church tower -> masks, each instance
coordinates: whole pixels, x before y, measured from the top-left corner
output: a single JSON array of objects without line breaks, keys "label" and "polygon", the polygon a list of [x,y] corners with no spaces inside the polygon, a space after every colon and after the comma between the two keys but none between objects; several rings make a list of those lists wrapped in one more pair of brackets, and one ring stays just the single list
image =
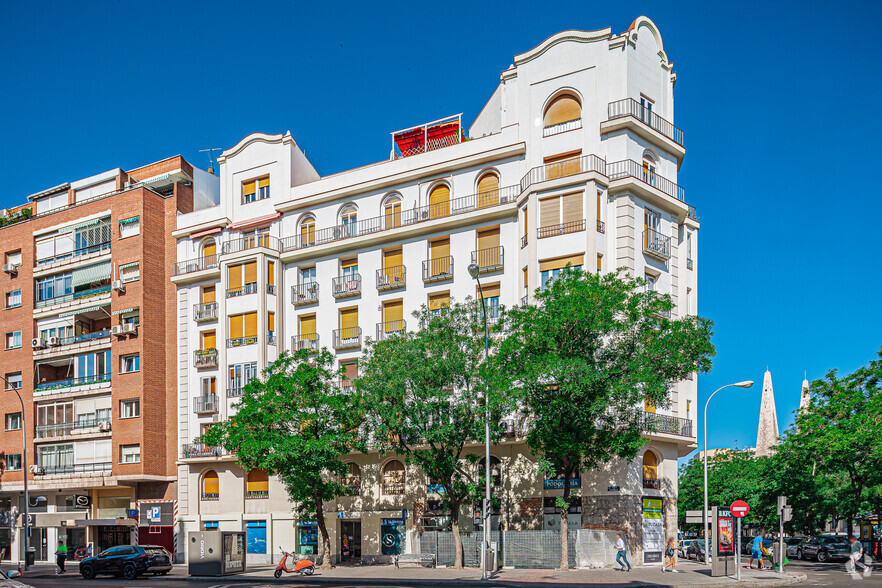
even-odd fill
[{"label": "church tower", "polygon": [[764,375],[763,386],[756,449],[755,455],[758,457],[770,455],[778,444],[778,426],[772,381],[770,370],[767,369]]}]

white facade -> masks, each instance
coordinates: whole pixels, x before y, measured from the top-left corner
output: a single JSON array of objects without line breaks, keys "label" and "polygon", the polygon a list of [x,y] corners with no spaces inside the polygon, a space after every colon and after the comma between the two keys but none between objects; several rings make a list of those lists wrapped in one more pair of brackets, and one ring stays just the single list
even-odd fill
[{"label": "white facade", "polygon": [[[481,278],[485,288],[498,285],[499,305],[517,306],[565,261],[605,273],[620,267],[632,275],[651,278],[656,289],[673,296],[676,317],[695,313],[697,306],[697,239],[699,225],[676,180],[683,157],[682,133],[672,125],[674,75],[654,23],[641,16],[627,33],[565,31],[515,58],[514,65],[501,74],[499,86],[468,131],[468,140],[320,178],[289,135],[251,134],[220,157],[221,204],[178,217],[178,345],[180,462],[178,491],[184,532],[203,529],[206,522],[239,530],[250,520],[265,521],[269,555],[250,554],[251,561],[269,561],[277,545],[293,545],[296,523],[282,486],[271,479],[268,500],[245,499],[246,475],[230,456],[205,455],[204,448],[187,447],[206,424],[227,418],[237,397],[230,397],[229,367],[253,363],[262,371],[279,353],[306,340],[312,314],[319,345],[336,350],[339,361],[358,360],[365,338],[386,334],[390,301],[401,301],[404,319],[435,295],[446,294],[457,301],[476,294],[475,283],[466,269],[475,254],[490,266]],[[581,494],[618,500],[654,496],[666,497],[666,526],[676,528],[677,458],[695,448],[690,409],[696,398],[695,379],[677,384],[670,408],[659,408],[648,449],[658,457],[659,489],[644,487],[641,457],[631,464],[613,464],[606,473],[583,475]],[[363,497],[340,499],[328,515],[361,513],[362,554],[380,555],[375,544],[380,518],[392,518],[415,501],[368,491],[369,484],[379,485],[383,460],[361,456]],[[525,500],[560,494],[538,479],[503,482],[515,517]],[[533,463],[524,445],[515,439],[493,450],[504,463]],[[217,365],[200,366],[205,332],[215,331]],[[202,500],[204,473],[216,470],[220,496]],[[407,473],[420,502],[432,500],[418,471]],[[202,402],[204,378],[213,378],[218,405]],[[216,290],[216,310],[195,309],[211,286]],[[351,309],[356,309],[361,342],[350,332],[334,334],[352,320]],[[405,274],[389,270],[390,261],[400,247]],[[478,248],[494,241],[497,228],[499,250],[477,255]],[[229,267],[250,262],[256,265],[233,278]],[[488,172],[498,177],[498,192],[486,191]],[[639,526],[640,512],[629,514],[623,525]],[[450,191],[446,205],[435,190],[442,183]],[[409,519],[407,551],[412,551],[415,528]],[[358,283],[350,266],[356,257],[359,289],[349,292]],[[331,526],[337,542],[341,525]],[[254,312],[254,319],[232,317]],[[396,198],[401,208],[386,208]],[[452,264],[436,260],[450,255]]]}]

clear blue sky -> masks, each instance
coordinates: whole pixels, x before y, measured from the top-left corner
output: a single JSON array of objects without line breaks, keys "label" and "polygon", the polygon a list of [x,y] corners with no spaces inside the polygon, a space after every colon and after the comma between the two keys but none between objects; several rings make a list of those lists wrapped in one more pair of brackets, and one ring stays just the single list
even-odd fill
[{"label": "clear blue sky", "polygon": [[685,131],[687,155],[678,180],[701,215],[699,312],[715,320],[717,355],[713,372],[700,378],[700,404],[718,385],[748,378],[758,381],[753,390],[721,391],[712,404],[710,446],[754,445],[763,370],[772,369],[782,431],[791,421],[804,371],[816,379],[833,367],[849,371],[867,362],[882,343],[882,273],[875,267],[882,237],[878,210],[880,159],[874,140],[882,134],[880,3],[762,2],[579,2],[525,2],[364,3],[360,2],[18,2],[5,5],[0,22],[0,178],[0,207],[21,203],[30,193],[116,167],[130,169],[178,153],[204,169],[209,161],[199,148],[231,146],[251,131],[292,132],[322,175],[383,159],[390,150],[390,131],[462,111],[470,124],[514,57],[560,30],[610,28],[621,33],[640,13],[655,19],[677,72],[675,123]]}]

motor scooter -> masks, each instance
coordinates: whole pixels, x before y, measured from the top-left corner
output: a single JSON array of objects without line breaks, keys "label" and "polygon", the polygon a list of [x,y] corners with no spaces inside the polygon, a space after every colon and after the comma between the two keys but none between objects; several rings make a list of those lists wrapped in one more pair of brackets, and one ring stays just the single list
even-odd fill
[{"label": "motor scooter", "polygon": [[286,562],[289,555],[293,561],[294,555],[280,548],[283,554],[282,560],[280,560],[274,573],[274,577],[277,579],[281,577],[284,572],[310,576],[314,573],[315,565],[312,561],[305,559],[296,561],[293,568],[288,568]]}]

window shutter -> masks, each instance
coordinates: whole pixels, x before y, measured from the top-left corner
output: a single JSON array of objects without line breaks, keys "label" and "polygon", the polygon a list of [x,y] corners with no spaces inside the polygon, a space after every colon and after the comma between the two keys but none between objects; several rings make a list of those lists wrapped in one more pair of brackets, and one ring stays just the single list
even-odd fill
[{"label": "window shutter", "polygon": [[247,486],[247,492],[268,492],[268,477],[265,471],[260,469],[256,469],[248,471]]},{"label": "window shutter", "polygon": [[403,249],[398,249],[390,251],[384,251],[384,261],[383,266],[384,270],[388,270],[390,268],[396,268],[403,265]]},{"label": "window shutter", "polygon": [[401,225],[401,204],[400,200],[396,200],[387,203],[384,208],[385,221],[387,229],[388,228],[396,227]]},{"label": "window shutter", "polygon": [[230,317],[229,322],[230,322],[229,335],[230,339],[237,339],[243,337],[244,327],[244,315],[235,315]]},{"label": "window shutter", "polygon": [[344,370],[344,378],[348,381],[352,381],[358,377],[358,366],[357,362],[353,361],[348,363],[343,364]]},{"label": "window shutter", "polygon": [[540,201],[540,227],[548,227],[560,225],[560,197],[552,197]]},{"label": "window shutter", "polygon": [[447,239],[434,241],[430,243],[431,251],[431,259],[439,259],[449,257],[450,253],[450,241],[448,237]]},{"label": "window shutter", "polygon": [[203,249],[203,257],[212,257],[216,255],[216,242],[212,242],[205,245]]},{"label": "window shutter", "polygon": [[388,323],[394,321],[398,321],[403,320],[403,303],[400,299],[396,301],[388,302],[383,306],[384,314],[384,322]]},{"label": "window shutter", "polygon": [[498,248],[500,243],[500,230],[498,226],[497,228],[483,230],[478,233],[478,241],[477,246],[478,250],[482,250],[494,248]]},{"label": "window shutter", "polygon": [[242,284],[242,265],[233,265],[228,267],[228,281],[227,288],[230,290],[241,288]]},{"label": "window shutter", "polygon": [[581,108],[579,103],[572,95],[563,95],[554,99],[547,109],[544,118],[544,126],[550,126],[574,120],[581,118]]},{"label": "window shutter", "polygon": [[449,212],[449,202],[450,194],[449,187],[445,184],[439,184],[434,187],[430,195],[429,201],[430,207],[430,218],[436,218],[448,216]]},{"label": "window shutter", "polygon": [[275,283],[274,261],[267,261],[267,285],[274,285]]},{"label": "window shutter", "polygon": [[268,312],[267,321],[267,328],[268,332],[275,332],[275,328],[274,313],[272,312]]},{"label": "window shutter", "polygon": [[582,205],[583,193],[574,193],[570,194],[562,195],[562,223],[569,223],[583,220],[582,209]]},{"label": "window shutter", "polygon": [[340,310],[340,323],[341,329],[350,329],[358,326],[358,308],[352,308],[354,309]]},{"label": "window shutter", "polygon": [[218,474],[213,471],[208,471],[203,478],[203,494],[219,494],[219,481]]},{"label": "window shutter", "polygon": [[270,177],[265,177],[267,178],[263,178],[258,181],[258,187],[261,188],[269,187],[270,183]]},{"label": "window shutter", "polygon": [[499,203],[499,178],[497,174],[493,173],[488,173],[481,177],[478,183],[478,207],[482,208],[495,205]]},{"label": "window shutter", "polygon": [[216,303],[216,290],[214,285],[204,287],[202,291],[202,303],[207,304]]},{"label": "window shutter", "polygon": [[340,261],[341,269],[344,270],[358,266],[358,260],[356,256],[355,258],[351,258]]},{"label": "window shutter", "polygon": [[[488,299],[500,296],[500,287],[499,283],[494,283],[483,286],[483,298]],[[480,290],[476,288],[476,295],[480,298]]]},{"label": "window shutter", "polygon": [[450,296],[448,292],[443,293],[435,294],[429,296],[429,311],[438,310],[450,306]]},{"label": "window shutter", "polygon": [[246,284],[253,283],[257,282],[257,265],[256,261],[252,261],[244,264],[244,283]]},{"label": "window shutter", "polygon": [[581,254],[574,255],[548,260],[540,261],[540,271],[550,271],[564,268],[568,263],[573,267],[581,267],[583,263],[584,254],[580,253]]},{"label": "window shutter", "polygon": [[256,182],[252,180],[247,182],[243,183],[243,195],[247,196],[255,194],[256,190]]},{"label": "window shutter", "polygon": [[212,349],[216,349],[216,332],[212,330],[213,331],[202,332],[202,350]]},{"label": "window shutter", "polygon": [[257,312],[250,312],[243,315],[244,325],[244,337],[257,337]]},{"label": "window shutter", "polygon": [[300,317],[300,335],[303,336],[308,335],[312,335],[316,333],[316,315],[312,315],[304,316]]}]

